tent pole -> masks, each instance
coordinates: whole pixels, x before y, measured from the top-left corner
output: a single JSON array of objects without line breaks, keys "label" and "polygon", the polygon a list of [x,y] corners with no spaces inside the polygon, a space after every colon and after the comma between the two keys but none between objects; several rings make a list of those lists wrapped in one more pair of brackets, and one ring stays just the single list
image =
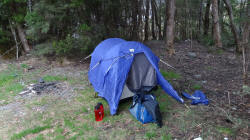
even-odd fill
[{"label": "tent pole", "polygon": [[80,63],[86,60],[91,57],[91,54],[90,54],[82,60],[81,59]]}]

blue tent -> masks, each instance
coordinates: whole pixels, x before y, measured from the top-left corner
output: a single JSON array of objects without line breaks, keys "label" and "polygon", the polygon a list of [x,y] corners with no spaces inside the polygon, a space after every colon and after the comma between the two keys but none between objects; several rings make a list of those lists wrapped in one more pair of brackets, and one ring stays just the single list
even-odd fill
[{"label": "blue tent", "polygon": [[139,42],[133,41],[126,41],[122,39],[118,38],[111,38],[105,40],[98,45],[95,49],[91,55],[91,61],[89,70],[88,75],[89,80],[94,88],[97,93],[98,91],[98,96],[105,98],[109,105],[111,115],[117,114],[116,113],[125,82],[135,55],[139,53],[144,53],[148,60],[156,71],[157,80],[157,84],[159,84],[165,92],[183,104],[183,100],[168,82],[162,75],[159,70],[158,66],[159,58],[153,54],[151,50],[143,44]]}]

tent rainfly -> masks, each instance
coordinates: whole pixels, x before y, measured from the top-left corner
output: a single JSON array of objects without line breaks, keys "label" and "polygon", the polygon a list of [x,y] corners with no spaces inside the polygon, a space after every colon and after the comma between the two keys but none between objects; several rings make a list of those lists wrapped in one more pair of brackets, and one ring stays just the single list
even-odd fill
[{"label": "tent rainfly", "polygon": [[153,54],[151,50],[143,44],[139,42],[133,41],[126,41],[122,39],[118,38],[111,38],[103,41],[97,46],[91,55],[91,61],[89,70],[88,75],[89,80],[94,88],[97,93],[98,91],[98,96],[105,98],[109,105],[111,115],[116,114],[118,107],[120,99],[122,99],[131,96],[135,93],[139,93],[143,91],[148,91],[152,89],[155,85],[160,85],[164,91],[178,101],[182,103],[184,102],[183,100],[164,77],[162,75],[159,70],[158,64],[159,58]]}]

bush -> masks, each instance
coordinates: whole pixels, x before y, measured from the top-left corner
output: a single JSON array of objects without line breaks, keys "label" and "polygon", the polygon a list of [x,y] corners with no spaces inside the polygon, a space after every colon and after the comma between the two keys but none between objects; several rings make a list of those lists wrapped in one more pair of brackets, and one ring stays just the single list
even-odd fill
[{"label": "bush", "polygon": [[45,43],[39,44],[35,46],[34,45],[34,50],[32,52],[34,55],[39,56],[49,56],[55,54],[55,51],[53,47],[51,42],[47,42]]},{"label": "bush", "polygon": [[39,44],[35,46],[35,50],[32,52],[36,55],[41,56],[49,56],[53,55],[60,56],[78,56],[83,55],[90,54],[98,43],[102,40],[103,36],[103,35],[100,28],[96,28],[95,29],[90,27],[85,24],[81,24],[78,28],[76,32],[69,34],[64,38],[66,39],[48,41],[47,43]]},{"label": "bush", "polygon": [[213,46],[214,45],[214,41],[212,37],[213,36],[207,35],[209,36],[203,36],[201,39],[201,43],[206,46]]}]

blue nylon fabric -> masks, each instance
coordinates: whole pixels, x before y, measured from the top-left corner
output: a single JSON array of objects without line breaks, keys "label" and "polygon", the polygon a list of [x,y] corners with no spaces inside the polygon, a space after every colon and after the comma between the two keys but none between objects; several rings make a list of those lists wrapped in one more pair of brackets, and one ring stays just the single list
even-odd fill
[{"label": "blue nylon fabric", "polygon": [[[157,79],[158,84],[162,87],[164,91],[177,100],[183,103],[183,100],[168,82],[161,74],[159,70],[158,65],[159,60],[157,56],[155,56],[151,50],[140,42],[132,41],[126,41],[122,39],[118,38],[111,38],[105,40],[98,45],[95,49],[91,55],[92,56],[90,65],[90,69],[88,73],[88,77],[96,92],[98,92],[98,96],[105,98],[109,105],[111,115],[115,114],[117,110],[119,102],[123,89],[126,79],[134,58],[134,55],[138,53],[144,53],[156,71]],[[130,49],[134,49],[135,50],[131,52]]]},{"label": "blue nylon fabric", "polygon": [[190,99],[192,100],[191,104],[193,105],[202,104],[207,105],[209,104],[209,100],[208,100],[203,92],[199,90],[197,90],[194,92],[195,93],[191,95],[187,93],[183,92],[182,93],[182,94],[185,98]]}]

